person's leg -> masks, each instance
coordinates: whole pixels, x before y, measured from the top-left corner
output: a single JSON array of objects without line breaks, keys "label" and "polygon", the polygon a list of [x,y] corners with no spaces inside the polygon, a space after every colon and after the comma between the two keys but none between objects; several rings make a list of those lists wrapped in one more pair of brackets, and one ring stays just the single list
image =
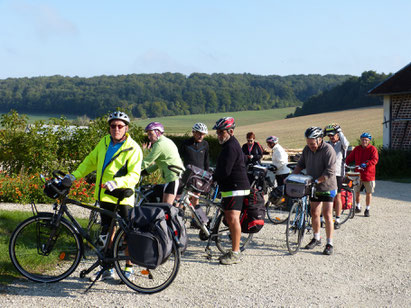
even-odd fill
[{"label": "person's leg", "polygon": [[333,202],[322,202],[322,210],[323,216],[325,220],[326,224],[326,231],[327,243],[331,244],[332,246],[332,241],[334,228],[333,219]]},{"label": "person's leg", "polygon": [[311,201],[310,205],[311,207],[312,224],[313,232],[314,233],[313,238],[304,248],[307,249],[312,249],[317,246],[321,244],[320,230],[321,226],[320,220],[321,210],[321,206],[322,208],[321,202],[317,202]]},{"label": "person's leg", "polygon": [[163,194],[163,202],[171,204],[173,204],[175,199],[177,195],[177,191],[179,186],[179,182],[180,181],[176,180],[172,182],[170,182],[165,184]]},{"label": "person's leg", "polygon": [[372,196],[373,191],[374,193],[375,181],[370,181],[368,182],[364,182],[364,184],[366,192],[366,208],[364,212],[364,216],[367,217],[371,216],[369,212]]},{"label": "person's leg", "polygon": [[334,208],[336,220],[335,221],[334,228],[337,229],[340,227],[340,217],[342,209],[341,191],[342,189],[342,178],[341,176],[337,176],[337,194],[334,199]]},{"label": "person's leg", "polygon": [[230,230],[231,237],[232,243],[232,251],[234,252],[238,252],[240,251],[241,229],[240,221],[239,216],[240,218],[241,211],[235,210],[228,210],[224,211],[225,218]]}]

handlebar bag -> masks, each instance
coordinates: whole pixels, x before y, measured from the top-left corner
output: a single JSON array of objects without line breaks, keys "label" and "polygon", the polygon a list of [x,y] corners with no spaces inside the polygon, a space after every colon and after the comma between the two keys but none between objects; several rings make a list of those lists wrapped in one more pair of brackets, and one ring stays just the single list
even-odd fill
[{"label": "handlebar bag", "polygon": [[305,196],[310,194],[310,187],[313,181],[313,179],[311,176],[299,174],[290,174],[285,180],[285,191],[287,196],[293,198],[301,198]]},{"label": "handlebar bag", "polygon": [[183,180],[185,183],[186,187],[191,188],[193,191],[201,193],[205,193],[209,192],[210,189],[213,181],[212,179],[212,175],[211,173],[193,165],[188,165],[187,168],[187,174],[183,177],[187,180]]}]

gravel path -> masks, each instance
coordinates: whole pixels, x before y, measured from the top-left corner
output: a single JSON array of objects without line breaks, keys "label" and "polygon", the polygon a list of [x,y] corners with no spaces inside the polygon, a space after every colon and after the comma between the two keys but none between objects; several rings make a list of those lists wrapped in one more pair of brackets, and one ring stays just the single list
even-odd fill
[{"label": "gravel path", "polygon": [[[163,292],[152,295],[144,295],[133,292],[125,286],[99,282],[87,294],[83,293],[89,283],[74,275],[63,281],[53,284],[40,284],[22,280],[17,281],[0,291],[0,307],[23,307],[27,306],[44,307],[104,307],[269,307],[283,306],[288,307],[336,306],[343,307],[411,307],[411,231],[411,184],[404,184],[378,181],[370,213],[372,217],[366,218],[361,214],[350,220],[334,233],[335,254],[331,256],[322,255],[323,246],[308,252],[303,250],[293,256],[288,255],[285,243],[285,225],[273,225],[268,222],[261,232],[255,235],[252,245],[243,255],[243,263],[230,266],[218,265],[217,250],[214,245],[215,257],[210,261],[205,258],[204,250],[205,244],[198,239],[197,233],[190,229],[190,245],[183,259],[179,274],[173,284]],[[310,235],[303,239],[308,243]],[[0,208],[8,206],[0,203]],[[325,236],[323,228],[321,236]]]}]

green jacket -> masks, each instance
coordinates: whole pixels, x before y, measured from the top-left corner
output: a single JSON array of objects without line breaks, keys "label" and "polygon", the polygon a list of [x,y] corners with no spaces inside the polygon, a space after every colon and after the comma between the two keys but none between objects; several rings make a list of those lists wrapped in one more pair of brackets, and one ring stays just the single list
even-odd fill
[{"label": "green jacket", "polygon": [[174,165],[184,169],[184,166],[180,157],[179,152],[177,147],[172,140],[168,138],[163,135],[161,135],[158,140],[154,143],[150,152],[144,159],[142,165],[142,170],[146,169],[147,173],[151,173],[159,168],[166,183],[174,181],[178,179],[178,175],[174,172],[168,169],[168,165]]},{"label": "green jacket", "polygon": [[[141,165],[143,157],[142,151],[139,145],[126,133],[127,138],[123,144],[113,157],[104,170],[103,168],[106,152],[110,143],[110,135],[107,135],[101,139],[97,145],[72,174],[78,179],[85,176],[93,171],[97,171],[96,178],[96,182],[94,198],[99,201],[108,202],[116,204],[117,203],[117,199],[104,193],[105,189],[100,186],[108,181],[115,180],[118,188],[130,188],[134,189],[139,180],[141,171]],[[134,206],[134,193],[131,197],[125,199],[120,203]]]}]

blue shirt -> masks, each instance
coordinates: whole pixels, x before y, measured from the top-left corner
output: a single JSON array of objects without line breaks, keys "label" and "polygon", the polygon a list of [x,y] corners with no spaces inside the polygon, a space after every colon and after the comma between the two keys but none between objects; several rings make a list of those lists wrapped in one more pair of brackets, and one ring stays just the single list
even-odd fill
[{"label": "blue shirt", "polygon": [[114,145],[112,141],[113,140],[111,140],[106,153],[104,162],[103,166],[103,170],[104,170],[114,155],[119,149],[123,144],[125,142],[120,142]]}]

